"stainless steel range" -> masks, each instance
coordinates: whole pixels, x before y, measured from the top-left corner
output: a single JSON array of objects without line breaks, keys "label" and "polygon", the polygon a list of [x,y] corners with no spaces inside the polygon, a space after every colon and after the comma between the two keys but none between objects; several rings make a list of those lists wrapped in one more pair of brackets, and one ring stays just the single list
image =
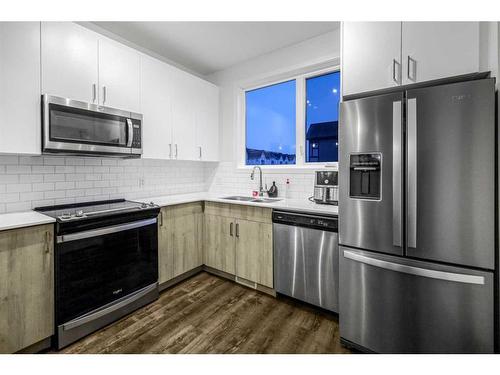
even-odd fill
[{"label": "stainless steel range", "polygon": [[55,270],[55,313],[56,325],[55,346],[59,349],[148,303],[158,298],[158,244],[157,217],[159,213],[159,207],[153,204],[146,204],[122,200],[117,200],[45,207],[34,209],[56,219]]}]

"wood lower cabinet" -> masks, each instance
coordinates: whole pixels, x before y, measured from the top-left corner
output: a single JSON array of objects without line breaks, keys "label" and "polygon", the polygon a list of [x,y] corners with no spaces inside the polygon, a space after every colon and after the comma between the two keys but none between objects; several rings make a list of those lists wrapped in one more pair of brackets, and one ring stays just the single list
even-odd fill
[{"label": "wood lower cabinet", "polygon": [[203,246],[203,204],[200,202],[165,207],[161,209],[158,226],[159,250],[159,283],[161,284],[195,268],[203,264],[202,252]]},{"label": "wood lower cabinet", "polygon": [[204,263],[208,266],[236,276],[248,281],[273,288],[273,254],[272,231],[272,210],[258,207],[207,202],[205,208]]},{"label": "wood lower cabinet", "polygon": [[0,232],[0,353],[12,353],[32,345],[49,337],[54,334],[54,307],[53,250],[53,224],[4,231]]},{"label": "wood lower cabinet", "polygon": [[236,220],[236,276],[249,280],[273,289],[273,253],[272,230],[272,224],[242,220]]},{"label": "wood lower cabinet", "polygon": [[158,252],[159,284],[161,284],[172,279],[173,277],[173,263],[174,265],[173,256],[173,216],[170,215],[170,207],[163,207],[161,209],[158,221]]},{"label": "wood lower cabinet", "polygon": [[204,264],[215,269],[234,275],[235,273],[235,243],[233,218],[209,214],[205,214],[204,233]]},{"label": "wood lower cabinet", "polygon": [[173,217],[173,276],[175,277],[202,265],[203,263],[202,249],[203,231],[203,207],[201,202],[197,202],[173,207],[170,212]]}]

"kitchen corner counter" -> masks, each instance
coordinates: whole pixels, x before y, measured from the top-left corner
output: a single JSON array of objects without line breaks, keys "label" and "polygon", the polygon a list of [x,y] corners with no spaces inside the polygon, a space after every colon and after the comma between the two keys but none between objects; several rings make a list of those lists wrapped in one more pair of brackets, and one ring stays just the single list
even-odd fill
[{"label": "kitchen corner counter", "polygon": [[240,201],[231,200],[222,198],[225,196],[229,196],[231,194],[221,194],[215,195],[211,193],[193,193],[191,194],[186,194],[165,196],[137,199],[135,201],[148,203],[152,202],[162,207],[199,201],[206,201],[230,204],[253,206],[282,210],[301,212],[319,215],[338,215],[338,206],[317,204],[306,199],[293,199],[277,198],[281,200],[271,203],[267,203]]},{"label": "kitchen corner counter", "polygon": [[0,214],[0,231],[33,226],[41,225],[45,224],[54,223],[55,219],[40,213],[33,211],[27,211],[23,212],[18,212],[12,213]]}]

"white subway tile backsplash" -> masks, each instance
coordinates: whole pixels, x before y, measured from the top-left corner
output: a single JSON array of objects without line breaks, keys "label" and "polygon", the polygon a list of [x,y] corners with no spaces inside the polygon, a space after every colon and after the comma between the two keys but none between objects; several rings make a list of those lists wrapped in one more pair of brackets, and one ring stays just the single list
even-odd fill
[{"label": "white subway tile backsplash", "polygon": [[9,174],[22,174],[31,173],[31,166],[27,165],[7,165],[6,168],[6,173]]},{"label": "white subway tile backsplash", "polygon": [[26,184],[12,184],[6,185],[6,191],[7,193],[16,192],[20,193],[23,192],[29,192],[33,189],[32,188],[31,184],[24,183]]},{"label": "white subway tile backsplash", "polygon": [[[207,172],[207,178],[210,192],[221,195],[236,194],[250,195],[254,190],[258,190],[259,182],[258,174],[253,181],[250,178],[251,171],[246,169],[238,169],[234,162],[221,162],[219,165]],[[275,180],[278,189],[279,197],[286,197],[292,199],[306,199],[313,195],[314,181],[314,170],[274,169],[276,170],[263,169],[263,184],[269,188]],[[290,182],[287,189],[286,182],[287,178]]]},{"label": "white subway tile backsplash", "polygon": [[49,205],[120,198],[135,199],[164,195],[207,191],[213,180],[209,177],[215,175],[216,163],[208,165],[201,162],[193,162],[137,159],[92,158],[55,156],[0,155],[0,213],[24,210]]},{"label": "white subway tile backsplash", "polygon": [[57,191],[48,191],[44,192],[44,198],[47,199],[63,198],[66,196],[66,192],[63,190],[59,190]]},{"label": "white subway tile backsplash", "polygon": [[47,191],[54,190],[54,183],[34,183],[32,186],[32,190],[35,191]]}]

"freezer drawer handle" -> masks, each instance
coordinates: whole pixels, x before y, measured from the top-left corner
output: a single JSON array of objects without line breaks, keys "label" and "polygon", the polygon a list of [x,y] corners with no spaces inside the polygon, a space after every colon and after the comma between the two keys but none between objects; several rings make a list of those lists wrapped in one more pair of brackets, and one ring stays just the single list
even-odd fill
[{"label": "freezer drawer handle", "polygon": [[485,282],[484,277],[480,276],[463,274],[454,273],[427,269],[394,263],[366,256],[345,250],[343,253],[344,257],[358,262],[393,271],[403,273],[424,277],[449,281],[471,284],[477,284],[484,285]]}]

